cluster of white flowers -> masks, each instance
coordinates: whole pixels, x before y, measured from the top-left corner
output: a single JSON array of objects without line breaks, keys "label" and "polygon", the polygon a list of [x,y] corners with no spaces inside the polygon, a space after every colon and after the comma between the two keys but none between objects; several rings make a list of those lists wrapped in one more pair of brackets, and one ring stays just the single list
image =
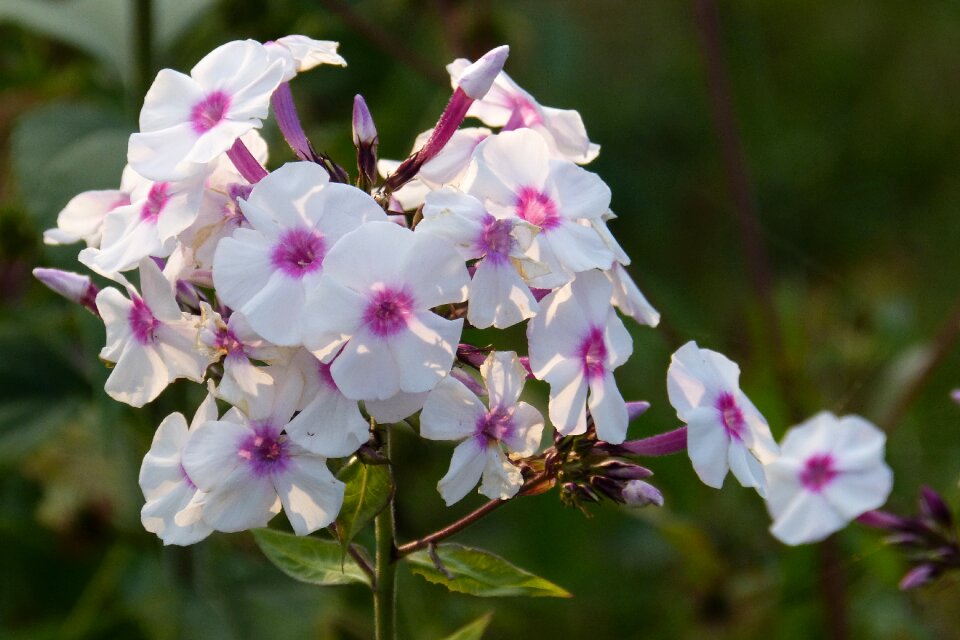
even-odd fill
[{"label": "cluster of white flowers", "polygon": [[729,470],[743,486],[755,488],[764,499],[774,521],[770,531],[787,545],[818,541],[843,528],[857,517],[884,504],[892,488],[893,474],[884,461],[885,436],[877,427],[858,416],[837,417],[830,412],[823,412],[787,431],[779,448],[764,418],[739,387],[739,367],[723,355],[689,342],[675,353],[668,371],[668,393],[678,416],[687,426],[687,449],[695,470],[705,484],[720,489]]},{"label": "cluster of white flowers", "polygon": [[[354,141],[358,151],[359,187],[348,184],[345,171],[310,146],[296,115],[288,81],[318,64],[345,66],[335,43],[290,36],[265,45],[251,40],[227,43],[208,54],[187,75],[163,69],[147,94],[119,190],[81,193],[68,204],[45,237],[52,244],[85,242],[78,260],[116,285],[97,292],[87,277],[39,269],[37,275],[57,290],[94,308],[106,324],[106,343],[99,357],[114,366],[105,387],[110,397],[138,408],[152,401],[175,379],[207,384],[208,395],[189,425],[179,412],[165,418],[141,467],[144,526],[169,544],[193,544],[211,533],[263,526],[283,508],[296,534],[306,534],[333,523],[343,502],[344,486],[328,469],[327,460],[351,456],[371,439],[371,423],[400,421],[419,411],[422,438],[460,441],[438,489],[448,505],[458,501],[480,482],[480,493],[499,500],[515,496],[525,481],[518,461],[537,453],[546,421],[537,409],[519,399],[527,378],[549,383],[549,421],[561,436],[588,433],[613,447],[625,441],[630,414],[613,374],[632,354],[632,342],[620,315],[654,327],[660,319],[627,273],[628,257],[609,231],[611,190],[583,166],[598,155],[577,112],[544,107],[502,72],[508,49],[500,46],[474,63],[459,59],[448,66],[455,92],[435,128],[420,135],[409,159],[378,162],[383,182],[377,188],[376,129],[361,97],[354,104]],[[710,486],[720,486],[727,470],[769,499],[776,535],[789,542],[819,538],[886,498],[891,475],[882,462],[882,441],[863,420],[822,415],[789,435],[780,453],[762,416],[739,390],[737,365],[691,343],[676,353],[669,374],[669,397],[688,426],[689,451],[698,475]],[[463,326],[503,329],[525,322],[529,355],[461,348]],[[267,171],[267,148],[257,131],[270,111],[299,160]],[[662,496],[639,479],[650,472],[630,466],[628,492],[635,503],[662,503]],[[477,117],[487,128],[459,128],[465,117]]]},{"label": "cluster of white flowers", "polygon": [[[178,412],[162,421],[141,469],[144,526],[169,544],[190,544],[211,533],[262,526],[283,508],[295,532],[305,534],[332,523],[342,503],[344,487],[328,470],[327,459],[351,456],[370,439],[370,420],[395,422],[420,411],[422,437],[461,441],[438,488],[448,505],[462,498],[482,479],[481,494],[509,499],[524,483],[517,459],[537,453],[545,424],[539,410],[518,399],[528,376],[550,383],[549,417],[560,434],[585,433],[587,406],[601,438],[616,444],[626,437],[628,412],[612,374],[631,354],[632,342],[615,310],[653,327],[659,318],[622,267],[630,261],[608,231],[610,191],[599,177],[579,166],[598,155],[577,113],[543,107],[501,71],[508,48],[498,47],[474,64],[459,59],[449,66],[454,94],[436,128],[419,136],[413,155],[405,163],[381,161],[387,187],[374,192],[347,184],[342,174],[313,155],[293,108],[288,81],[316,64],[345,65],[334,44],[292,35],[264,45],[251,40],[226,43],[203,58],[188,75],[164,69],[147,94],[119,190],[82,193],[69,203],[45,238],[51,244],[86,242],[79,261],[119,285],[97,292],[94,306],[106,325],[107,341],[99,357],[114,366],[105,387],[109,396],[138,408],[153,400],[176,378],[207,384],[209,394],[190,423]],[[492,352],[471,367],[456,358],[464,324],[502,329],[528,320],[529,362],[512,352]],[[266,171],[267,149],[257,130],[271,111],[300,160]],[[359,151],[376,147],[376,131],[361,98],[354,111],[354,139]],[[90,297],[89,280],[45,271],[37,276]],[[477,117],[491,129],[458,128],[466,116]],[[217,399],[231,408],[218,416]]]}]

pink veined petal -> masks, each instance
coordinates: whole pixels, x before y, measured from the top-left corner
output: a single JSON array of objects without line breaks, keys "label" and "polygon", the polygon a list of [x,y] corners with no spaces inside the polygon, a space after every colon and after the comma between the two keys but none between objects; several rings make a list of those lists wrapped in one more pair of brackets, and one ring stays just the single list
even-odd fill
[{"label": "pink veined petal", "polygon": [[523,484],[523,479],[519,468],[510,462],[498,445],[487,445],[486,450],[484,468],[482,474],[482,481],[480,489],[480,493],[488,498],[506,500],[512,498],[518,491]]},{"label": "pink veined petal", "polygon": [[310,455],[305,453],[292,455],[288,468],[285,472],[274,477],[273,481],[287,517],[296,535],[306,535],[327,526],[335,520],[343,502],[345,485],[334,477],[328,469],[323,458]]},{"label": "pink veined petal", "polygon": [[609,210],[611,192],[608,186],[594,173],[588,171],[566,160],[551,160],[547,188],[555,193],[559,202],[559,210],[561,215],[571,220],[580,219],[598,219]]},{"label": "pink veined petal", "polygon": [[469,302],[467,318],[472,326],[483,329],[492,326],[498,328],[507,328],[536,315],[539,304],[511,261],[497,262],[485,258],[476,265],[476,270],[469,286],[468,295]]},{"label": "pink veined petal", "polygon": [[360,413],[357,401],[349,400],[338,391],[327,388],[320,388],[312,401],[284,428],[291,440],[311,453],[330,458],[344,457],[353,453],[369,439],[369,425]]},{"label": "pink veined petal", "polygon": [[459,440],[473,435],[478,421],[486,414],[486,407],[464,384],[449,376],[441,381],[429,394],[423,408],[420,418],[420,435],[425,438],[435,440]]},{"label": "pink veined petal", "polygon": [[513,416],[514,432],[503,440],[509,450],[524,456],[529,456],[534,454],[540,446],[544,424],[543,415],[534,407],[524,401],[517,404]]},{"label": "pink veined petal", "polygon": [[491,408],[504,408],[516,405],[524,386],[526,379],[526,371],[520,363],[516,353],[512,351],[506,352],[491,352],[481,366],[480,371],[489,395],[489,403]]},{"label": "pink veined petal", "polygon": [[721,488],[725,477],[729,469],[729,458],[728,449],[730,445],[730,440],[723,428],[708,409],[702,409],[690,414],[688,422],[687,439],[687,448],[690,459],[696,473],[705,484],[714,488]]},{"label": "pink veined petal", "polygon": [[479,444],[477,439],[471,437],[457,446],[454,450],[449,469],[442,479],[438,483],[438,489],[447,506],[454,504],[464,497],[479,481],[486,463],[486,447]]},{"label": "pink veined petal", "polygon": [[430,312],[419,312],[411,315],[407,329],[385,340],[385,346],[393,356],[397,369],[400,373],[399,389],[408,393],[415,393],[429,391],[449,372],[452,366],[463,325],[463,319],[448,320]]},{"label": "pink veined petal", "polygon": [[590,392],[588,403],[590,411],[593,417],[599,439],[615,444],[623,442],[626,436],[628,421],[627,408],[612,373],[608,371],[602,378],[596,378],[589,381]]},{"label": "pink veined petal", "polygon": [[191,77],[170,69],[160,69],[144,99],[144,104],[139,116],[139,129],[144,132],[163,130],[189,120],[191,110],[194,104],[203,98],[203,91]]},{"label": "pink veined petal", "polygon": [[802,492],[797,494],[777,518],[769,530],[773,535],[786,544],[793,545],[819,541],[842,528],[848,523],[818,494],[807,492]]}]

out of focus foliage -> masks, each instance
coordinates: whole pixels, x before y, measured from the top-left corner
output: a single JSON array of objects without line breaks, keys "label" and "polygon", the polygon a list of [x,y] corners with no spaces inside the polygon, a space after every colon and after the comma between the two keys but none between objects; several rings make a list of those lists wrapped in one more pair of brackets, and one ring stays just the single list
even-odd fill
[{"label": "out of focus foliage", "polygon": [[[914,3],[724,2],[721,27],[745,149],[773,271],[774,295],[787,345],[791,384],[781,389],[765,339],[710,115],[704,63],[690,4],[676,1],[282,0],[271,2],[154,0],[153,57],[138,57],[134,5],[126,0],[0,0],[0,610],[0,636],[7,638],[366,638],[372,634],[369,593],[360,586],[316,588],[289,580],[262,557],[249,534],[218,535],[190,549],[164,548],[139,525],[138,465],[162,416],[197,404],[176,384],[146,410],[134,412],[109,400],[101,390],[107,373],[95,357],[103,341],[102,324],[48,292],[28,276],[35,265],[75,269],[75,248],[44,248],[40,235],[71,196],[84,189],[116,188],[145,83],[139,64],[187,70],[208,50],[229,39],[300,34],[340,41],[348,69],[322,68],[297,78],[292,89],[314,145],[349,163],[351,97],[363,93],[378,125],[383,157],[405,156],[416,134],[432,125],[449,92],[443,64],[505,42],[513,48],[506,70],[545,105],[578,109],[602,155],[592,166],[613,188],[614,230],[634,259],[631,271],[664,316],[662,329],[635,328],[635,357],[617,373],[626,398],[651,400],[654,407],[631,427],[631,436],[650,434],[676,426],[664,389],[669,354],[687,338],[724,352],[743,366],[742,385],[780,436],[792,420],[822,409],[863,415],[883,424],[931,352],[934,338],[960,298],[960,5],[929,0]],[[573,592],[573,600],[476,600],[401,574],[401,637],[437,639],[494,609],[487,633],[490,638],[810,638],[824,631],[823,577],[846,584],[845,606],[852,638],[960,638],[959,587],[950,580],[909,596],[895,590],[904,563],[871,532],[853,527],[838,537],[840,562],[824,569],[816,547],[787,549],[769,537],[763,505],[752,492],[729,484],[721,493],[699,485],[685,457],[677,456],[651,463],[668,504],[661,510],[596,509],[591,520],[560,506],[554,492],[509,504],[455,539],[492,549]],[[897,475],[890,508],[908,512],[922,482],[939,488],[953,505],[960,501],[960,410],[947,396],[960,381],[960,356],[951,352],[890,429],[888,458]],[[479,497],[448,511],[434,488],[446,468],[448,445],[397,437],[400,540],[424,534],[478,505]],[[293,156],[275,143],[273,167]]]}]

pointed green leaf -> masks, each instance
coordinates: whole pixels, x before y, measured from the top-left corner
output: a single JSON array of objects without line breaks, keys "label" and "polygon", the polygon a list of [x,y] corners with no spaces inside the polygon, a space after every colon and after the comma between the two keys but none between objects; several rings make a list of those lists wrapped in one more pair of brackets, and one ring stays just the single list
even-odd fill
[{"label": "pointed green leaf", "polygon": [[337,533],[343,550],[364,527],[388,505],[393,488],[388,465],[366,465],[355,457],[339,471],[338,478],[346,484],[343,504],[337,519]]},{"label": "pointed green leaf", "polygon": [[252,530],[254,537],[259,547],[271,562],[290,577],[300,581],[318,585],[333,585],[359,583],[369,584],[368,577],[352,558],[342,558],[339,545],[335,542],[308,536],[301,536],[269,529],[264,528]]},{"label": "pointed green leaf", "polygon": [[480,640],[487,628],[492,618],[492,611],[475,620],[447,637],[443,640]]},{"label": "pointed green leaf", "polygon": [[489,552],[453,543],[446,543],[436,546],[437,555],[447,575],[437,567],[427,551],[419,551],[407,556],[412,572],[432,583],[441,584],[453,591],[481,597],[510,596],[555,597],[571,597],[570,593],[558,586],[513,565],[502,558]]}]

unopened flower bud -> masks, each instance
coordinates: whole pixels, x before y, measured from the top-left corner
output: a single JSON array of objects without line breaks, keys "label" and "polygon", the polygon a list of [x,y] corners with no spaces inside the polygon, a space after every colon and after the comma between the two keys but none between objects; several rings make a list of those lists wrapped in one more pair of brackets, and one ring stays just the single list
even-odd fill
[{"label": "unopened flower bud", "polygon": [[92,282],[88,276],[56,269],[42,268],[35,268],[32,273],[42,283],[53,291],[71,301],[82,305],[96,315],[99,315],[96,307],[95,300],[99,290]]},{"label": "unopened flower bud", "polygon": [[486,388],[482,385],[472,376],[461,368],[454,367],[450,372],[450,376],[463,384],[472,392],[478,396],[487,394]]},{"label": "unopened flower bud", "polygon": [[952,516],[949,508],[938,493],[928,486],[921,487],[920,504],[921,513],[928,518],[937,524],[944,527],[950,527],[952,523]]},{"label": "unopened flower bud", "polygon": [[626,403],[628,415],[628,421],[632,421],[647,411],[651,407],[650,403],[646,401],[632,401]]},{"label": "unopened flower bud", "polygon": [[373,120],[369,110],[362,96],[358,94],[354,100],[352,124],[353,130],[353,139],[354,145],[358,147],[362,145],[372,145],[376,146],[378,143],[378,134]]},{"label": "unopened flower bud", "polygon": [[459,80],[458,86],[471,100],[479,100],[484,97],[501,71],[509,54],[509,46],[501,45],[483,55],[482,57],[465,69]]},{"label": "unopened flower bud", "polygon": [[653,475],[649,469],[623,460],[613,459],[608,459],[593,467],[594,473],[608,477],[624,480],[631,480],[647,478]]},{"label": "unopened flower bud", "polygon": [[932,581],[939,573],[938,567],[932,564],[922,564],[909,571],[899,583],[900,590],[905,591],[922,586]]},{"label": "unopened flower bud", "polygon": [[622,494],[624,503],[633,506],[646,506],[652,504],[662,508],[664,500],[662,493],[657,488],[642,480],[630,480],[623,488]]}]

